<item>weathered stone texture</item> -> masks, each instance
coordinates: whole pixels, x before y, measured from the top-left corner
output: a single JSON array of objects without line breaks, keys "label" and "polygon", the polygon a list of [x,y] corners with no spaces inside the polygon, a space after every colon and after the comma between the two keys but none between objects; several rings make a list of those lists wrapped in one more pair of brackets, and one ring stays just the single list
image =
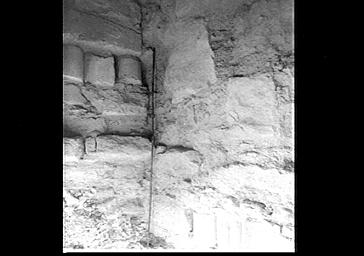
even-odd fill
[{"label": "weathered stone texture", "polygon": [[73,84],[65,84],[63,88],[63,101],[71,105],[83,105],[87,103],[87,99],[83,96],[79,87]]},{"label": "weathered stone texture", "polygon": [[192,178],[199,173],[200,166],[202,162],[201,155],[197,152],[193,150],[177,149],[167,149],[166,152],[157,154],[155,162],[155,167],[157,171],[155,176],[156,182],[155,181],[157,191],[162,190],[165,188],[171,188],[171,184],[177,187],[183,187],[189,183],[190,183]]},{"label": "weathered stone texture", "polygon": [[98,134],[105,133],[114,133],[128,135],[149,135],[150,129],[147,118],[147,110],[148,98],[144,88],[139,85],[139,88],[124,86],[126,87],[115,87],[109,88],[105,87],[101,88],[98,86],[90,84],[80,85],[70,85],[68,84],[64,86],[64,128],[67,134],[87,136],[94,131]]},{"label": "weathered stone texture", "polygon": [[[154,208],[153,215],[153,232],[171,242],[178,248],[201,250],[214,248],[220,250],[239,251],[289,251],[293,250],[292,237],[294,194],[293,183],[293,173],[282,174],[278,169],[265,169],[255,166],[245,166],[241,164],[235,164],[219,168],[208,173],[200,172],[197,164],[191,159],[176,156],[179,162],[168,161],[169,157],[162,154],[157,157],[156,171]],[[183,213],[190,208],[193,212],[193,230],[191,233],[189,221]],[[254,232],[259,227],[261,231],[266,233],[265,238]],[[263,238],[268,240],[266,244],[261,244]],[[187,169],[183,168],[189,164],[192,168]],[[197,152],[191,151],[185,151],[192,153],[197,156]],[[270,244],[269,237],[275,241]],[[194,169],[194,173],[189,173]]]},{"label": "weathered stone texture", "polygon": [[72,82],[76,82],[81,83],[83,82],[84,64],[83,53],[82,49],[76,46],[72,45],[64,45],[63,48],[63,78]]},{"label": "weathered stone texture", "polygon": [[[153,219],[153,231],[173,244],[176,248],[251,251],[293,251],[293,233],[294,227],[293,214],[294,200],[293,113],[294,95],[293,72],[292,1],[229,1],[204,0],[200,1],[148,1],[143,22],[144,43],[157,48],[158,88],[156,113],[158,142],[166,148],[183,148],[175,157],[170,151],[161,149],[156,158],[156,180]],[[196,229],[196,234],[190,234],[190,223],[183,214],[189,208],[197,220],[193,222]],[[198,163],[181,154],[192,151],[199,158]],[[146,69],[151,68],[150,63],[146,62]],[[216,227],[213,233],[210,227]],[[205,216],[204,221],[198,216]],[[172,225],[173,220],[179,224]]]},{"label": "weathered stone texture", "polygon": [[128,84],[134,84],[138,85],[142,84],[141,65],[141,63],[139,59],[129,56],[119,56],[117,61],[118,65],[118,82],[120,82]]},{"label": "weathered stone texture", "polygon": [[[152,51],[146,49],[141,57],[141,39],[140,21],[143,28],[143,46],[156,48],[156,124],[157,148],[154,163],[154,183],[151,227],[154,236],[177,250],[218,251],[294,251],[294,146],[293,142],[294,92],[294,61],[292,11],[294,1],[286,0],[193,0],[175,1],[139,0],[142,10],[132,1],[68,1],[65,9],[64,42],[80,45],[86,51],[110,61],[100,69],[88,69],[94,77],[85,84],[66,82],[64,86],[64,123],[66,136],[83,136],[64,139],[64,173],[65,239],[67,248],[141,248],[146,226],[151,146],[147,139],[129,136],[149,136],[151,132],[147,117],[148,91],[151,87],[152,71]],[[112,64],[111,54],[118,57],[116,63]],[[99,80],[111,86],[100,86]],[[109,74],[110,69],[116,71],[115,76]],[[105,135],[109,133],[123,136]]]},{"label": "weathered stone texture", "polygon": [[134,1],[130,0],[125,0],[121,1],[117,0],[75,0],[75,9],[87,13],[91,15],[96,15],[102,18],[107,19],[124,27],[128,28],[137,32],[140,32],[140,9],[138,5]]},{"label": "weathered stone texture", "polygon": [[213,84],[216,80],[214,65],[212,58],[212,52],[208,43],[208,37],[206,29],[200,21],[186,23],[184,22],[179,22],[170,26],[166,32],[164,39],[168,47],[173,47],[169,54],[164,81],[166,93],[170,93],[172,96],[172,102],[175,103],[181,102],[184,98],[188,98],[202,90],[208,88],[209,84]]},{"label": "weathered stone texture", "polygon": [[80,1],[64,0],[63,25],[63,37],[64,43],[71,43],[79,45],[86,50],[100,54],[108,55],[112,54],[119,55],[123,54],[140,55],[141,51],[141,37],[139,29],[140,12],[137,4],[132,1],[115,1],[111,0],[105,1]]},{"label": "weathered stone texture", "polygon": [[106,249],[131,248],[143,248],[139,242],[145,233],[148,199],[148,183],[147,178],[150,159],[150,142],[144,138],[138,137],[101,136],[97,137],[97,152],[93,146],[93,139],[86,142],[89,149],[87,154],[81,157],[83,151],[81,139],[64,138],[64,190],[63,194],[64,200],[64,231],[65,237],[64,248]]},{"label": "weathered stone texture", "polygon": [[210,33],[210,43],[215,55],[215,62],[219,77],[224,78],[231,76],[247,76],[258,73],[267,72],[271,72],[274,67],[280,66],[284,67],[293,65],[293,1],[287,0],[278,0],[274,1],[241,1],[234,11],[217,14],[218,18],[210,20],[208,24]]},{"label": "weathered stone texture", "polygon": [[105,57],[96,56],[91,53],[85,53],[85,81],[99,86],[106,86],[111,87],[115,84],[115,79],[114,58],[110,57],[103,58]]}]

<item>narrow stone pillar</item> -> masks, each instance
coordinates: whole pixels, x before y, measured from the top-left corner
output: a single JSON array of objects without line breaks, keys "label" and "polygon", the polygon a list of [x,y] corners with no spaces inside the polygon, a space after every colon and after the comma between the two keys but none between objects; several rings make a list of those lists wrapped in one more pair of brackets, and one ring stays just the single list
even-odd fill
[{"label": "narrow stone pillar", "polygon": [[74,45],[63,45],[63,78],[74,82],[83,82],[83,74],[84,70],[83,61],[83,53],[82,49]]},{"label": "narrow stone pillar", "polygon": [[90,53],[85,53],[85,81],[94,84],[94,85],[110,87],[114,85],[115,79],[114,57],[102,57],[96,56]]},{"label": "narrow stone pillar", "polygon": [[141,63],[139,59],[133,56],[118,56],[117,66],[118,66],[118,82],[130,84],[140,85],[142,84],[141,71]]}]

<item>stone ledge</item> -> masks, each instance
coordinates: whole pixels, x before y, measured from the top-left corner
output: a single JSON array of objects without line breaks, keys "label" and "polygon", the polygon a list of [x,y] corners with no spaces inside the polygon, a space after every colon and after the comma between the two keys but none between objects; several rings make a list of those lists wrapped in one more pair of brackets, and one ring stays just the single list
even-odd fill
[{"label": "stone ledge", "polygon": [[151,144],[149,140],[145,138],[141,137],[129,137],[114,135],[101,135],[97,137],[97,150],[95,153],[95,146],[93,138],[86,138],[86,145],[88,154],[84,158],[84,160],[80,160],[80,157],[83,151],[83,145],[81,137],[71,138],[64,138],[64,153],[65,161],[85,161],[89,160],[92,161],[100,159],[105,160],[115,160],[129,158],[130,161],[143,158],[146,159],[150,157]]}]

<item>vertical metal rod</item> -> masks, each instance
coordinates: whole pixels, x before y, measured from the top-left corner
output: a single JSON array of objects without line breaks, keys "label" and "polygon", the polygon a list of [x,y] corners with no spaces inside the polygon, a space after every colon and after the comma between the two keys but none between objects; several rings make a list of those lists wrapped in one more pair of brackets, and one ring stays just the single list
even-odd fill
[{"label": "vertical metal rod", "polygon": [[155,145],[155,99],[154,95],[155,91],[155,74],[156,70],[155,59],[155,48],[152,48],[153,52],[153,58],[152,77],[152,81],[150,101],[151,124],[152,126],[151,148],[151,159],[150,180],[149,200],[149,204],[148,226],[147,233],[148,231],[148,247],[150,247],[150,237],[152,209],[153,191],[153,171],[154,167]]}]

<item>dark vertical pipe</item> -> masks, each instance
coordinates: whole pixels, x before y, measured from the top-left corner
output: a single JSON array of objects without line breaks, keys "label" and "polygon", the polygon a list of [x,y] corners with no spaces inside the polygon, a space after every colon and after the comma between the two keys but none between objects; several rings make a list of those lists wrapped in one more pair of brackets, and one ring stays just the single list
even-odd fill
[{"label": "dark vertical pipe", "polygon": [[155,145],[155,94],[155,75],[156,71],[155,54],[155,48],[152,48],[153,54],[152,81],[151,85],[150,102],[151,125],[152,126],[151,147],[151,159],[150,180],[149,208],[148,223],[148,230],[147,228],[148,236],[148,247],[150,247],[150,234],[152,209],[153,189],[153,171],[154,167]]}]

